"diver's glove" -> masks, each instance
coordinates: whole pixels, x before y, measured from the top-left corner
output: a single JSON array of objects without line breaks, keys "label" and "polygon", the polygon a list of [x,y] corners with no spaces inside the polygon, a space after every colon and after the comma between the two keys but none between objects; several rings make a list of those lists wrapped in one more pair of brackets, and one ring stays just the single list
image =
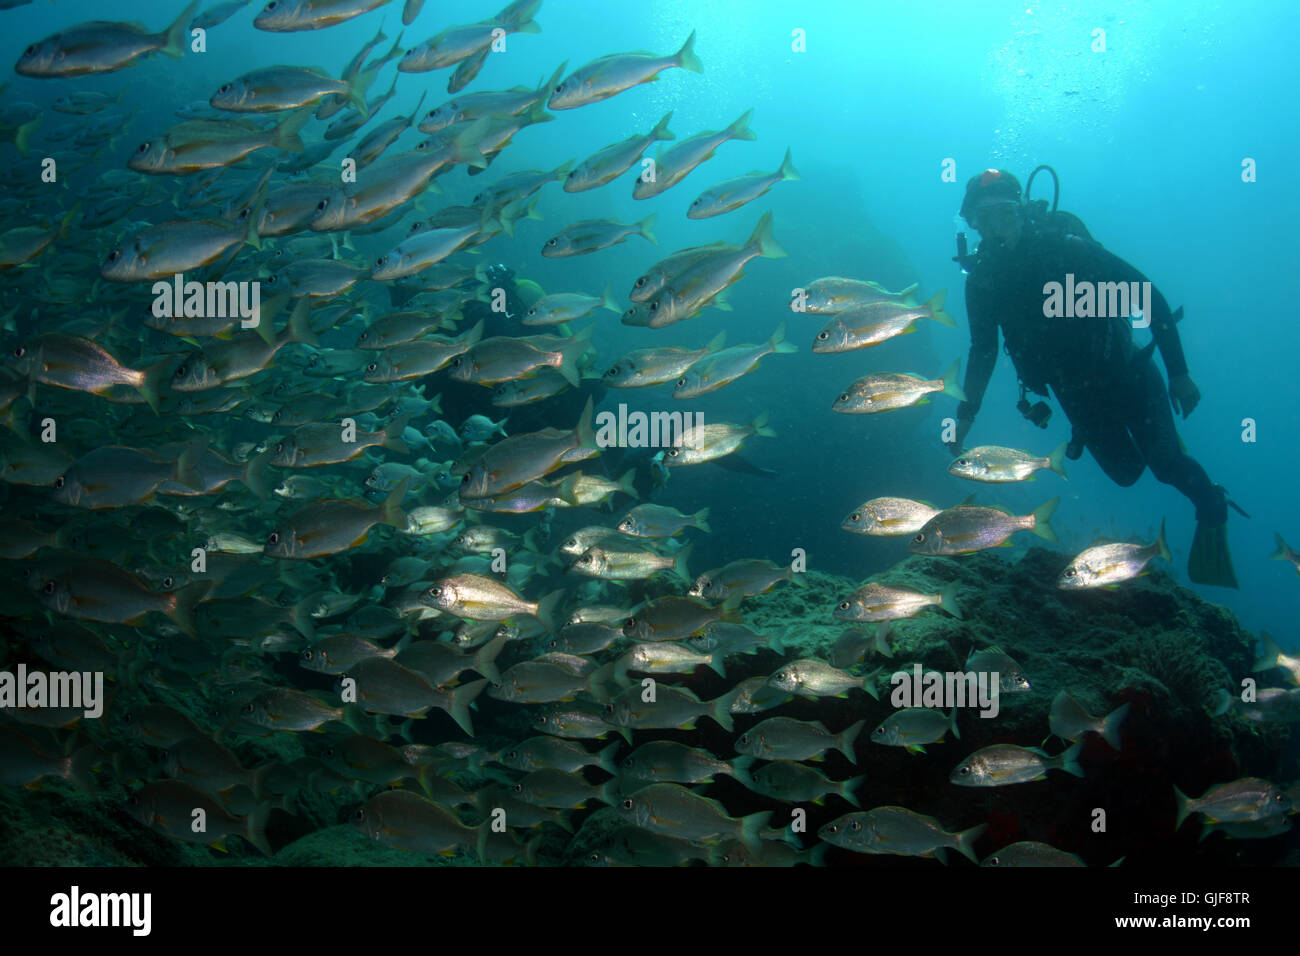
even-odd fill
[{"label": "diver's glove", "polygon": [[1176,414],[1181,414],[1185,420],[1199,404],[1201,393],[1189,375],[1183,374],[1171,378],[1169,384],[1169,392],[1172,406]]},{"label": "diver's glove", "polygon": [[1084,439],[1079,434],[1077,430],[1072,430],[1072,434],[1065,453],[1067,458],[1071,460],[1077,460],[1081,457],[1085,444]]}]

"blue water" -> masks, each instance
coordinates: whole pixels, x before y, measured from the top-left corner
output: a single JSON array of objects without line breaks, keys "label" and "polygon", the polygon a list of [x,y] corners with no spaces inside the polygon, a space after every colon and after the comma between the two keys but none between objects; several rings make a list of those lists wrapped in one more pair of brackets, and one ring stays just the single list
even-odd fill
[{"label": "blue water", "polygon": [[[757,372],[696,405],[711,420],[747,421],[767,409],[778,438],[751,440],[746,457],[780,473],[774,478],[679,472],[662,501],[690,510],[710,503],[716,532],[701,549],[706,557],[766,556],[778,560],[802,546],[815,567],[863,579],[907,555],[902,542],[857,538],[838,530],[842,516],[866,498],[895,493],[951,505],[971,492],[1024,513],[1052,495],[1063,497],[1055,522],[1063,551],[1075,552],[1099,536],[1151,539],[1164,516],[1175,561],[1165,568],[1184,584],[1193,507],[1147,473],[1134,487],[1116,488],[1089,458],[1068,464],[1069,483],[1047,473],[1033,483],[990,490],[948,476],[938,431],[956,403],[943,395],[923,408],[867,417],[834,415],[829,404],[841,386],[870,370],[911,371],[934,377],[968,350],[961,273],[950,260],[964,182],[983,167],[998,166],[1024,177],[1037,163],[1051,163],[1061,177],[1061,206],[1083,217],[1095,238],[1143,271],[1186,316],[1179,333],[1203,403],[1179,428],[1188,449],[1253,517],[1229,519],[1240,590],[1197,589],[1292,646],[1299,582],[1289,564],[1267,560],[1275,531],[1300,544],[1294,492],[1298,428],[1293,376],[1300,339],[1285,293],[1293,274],[1297,183],[1287,164],[1297,148],[1293,103],[1298,71],[1290,42],[1299,20],[1291,4],[1171,3],[959,3],[901,4],[745,2],[620,4],[547,0],[538,16],[541,34],[509,36],[506,53],[492,55],[470,91],[538,82],[566,59],[570,69],[614,50],[674,51],[694,28],[703,75],[668,69],[659,80],[525,130],[482,178],[445,177],[446,202],[466,201],[484,184],[518,168],[548,169],[650,127],[670,108],[677,137],[724,126],[752,107],[757,142],[730,142],[683,183],[647,203],[631,199],[631,178],[581,195],[544,188],[541,222],[522,221],[514,240],[494,238],[482,251],[553,291],[597,292],[611,280],[620,296],[649,263],[678,247],[744,238],[766,208],[789,258],[753,261],[731,295],[732,312],[711,311],[663,331],[626,328],[605,312],[596,339],[603,362],[635,346],[669,343],[697,347],[725,328],[731,343],[763,341],[783,319],[800,354],[769,357]],[[390,38],[400,29],[398,3],[317,33],[269,34],[252,29],[253,5],[209,32],[207,52],[176,62],[156,57],[120,72],[69,80],[33,80],[11,74],[6,100],[44,104],[70,90],[128,90],[123,104],[136,117],[89,174],[119,167],[136,143],[176,122],[171,112],[251,68],[273,63],[318,65],[335,75],[382,21]],[[917,281],[925,298],[943,289],[959,328],[931,327],[868,351],[817,357],[807,349],[822,320],[786,309],[791,290],[829,273],[876,280],[893,289]],[[4,12],[1,58],[13,63],[26,43],[95,16],[128,17],[160,30],[180,6],[171,1],[105,6],[96,2],[36,3]],[[1016,414],[1014,373],[1003,355],[970,441],[1048,452],[1069,435],[1060,409],[1042,432]],[[593,216],[636,220],[656,212],[657,249],[637,239],[590,257],[550,261],[537,254],[544,239],[569,222]],[[685,207],[705,187],[748,170],[774,170],[787,146],[802,177],[741,210],[706,222],[685,219]],[[426,89],[425,109],[444,101],[446,72],[402,75],[386,116],[410,111]],[[443,5],[431,2],[403,39],[407,48],[445,26]],[[664,388],[610,394],[636,408],[676,408]],[[476,0],[456,5],[455,23],[490,17],[500,4]],[[9,176],[30,174],[43,142],[38,132],[31,160],[10,166]],[[43,133],[79,119],[49,112]],[[1242,442],[1243,419],[1255,420],[1258,441]],[[371,88],[372,98],[392,81],[391,63]],[[1257,163],[1258,181],[1242,182],[1244,159]],[[806,32],[806,52],[791,52],[794,29]],[[117,236],[110,226],[93,243],[104,251]],[[955,183],[940,179],[945,159],[955,161]],[[421,135],[411,129],[392,151],[411,147]],[[1105,32],[1105,52],[1093,51],[1096,29]]]}]

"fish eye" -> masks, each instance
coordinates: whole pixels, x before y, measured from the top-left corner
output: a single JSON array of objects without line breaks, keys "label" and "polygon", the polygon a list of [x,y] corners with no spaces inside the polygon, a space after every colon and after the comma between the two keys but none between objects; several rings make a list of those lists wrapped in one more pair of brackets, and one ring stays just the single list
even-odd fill
[{"label": "fish eye", "polygon": [[313,658],[313,653],[312,649],[308,648],[303,651],[300,656],[304,662],[310,662]]},{"label": "fish eye", "polygon": [[926,535],[923,533],[919,533],[912,539],[916,543],[923,543],[926,539]]},{"label": "fish eye", "polygon": [[264,9],[266,11],[270,11],[276,8],[278,4],[278,0],[270,0]]},{"label": "fish eye", "polygon": [[[562,85],[555,88],[554,93],[557,94],[561,93],[565,87]],[[33,47],[28,49],[34,49]]]},{"label": "fish eye", "polygon": [[681,388],[686,386],[687,380],[684,376],[677,383],[677,387]]},{"label": "fish eye", "polygon": [[232,89],[231,84],[228,83],[221,86],[218,91],[219,94],[223,94],[227,93]]},{"label": "fish eye", "polygon": [[522,794],[523,790],[522,783],[517,783],[512,786],[512,791],[517,794]]},{"label": "fish eye", "polygon": [[150,143],[146,141],[139,146],[136,153],[142,155],[147,153],[150,147]]},{"label": "fish eye", "polygon": [[856,512],[849,515],[849,520],[853,522],[857,522],[861,520],[861,514]]},{"label": "fish eye", "polygon": [[14,357],[20,359],[24,357],[26,353],[25,347],[20,345],[13,350]]},{"label": "fish eye", "polygon": [[999,866],[1000,862],[999,858],[995,856],[989,858],[988,862],[990,866]]},{"label": "fish eye", "polygon": [[860,821],[854,820],[849,825],[850,829],[856,831],[861,829],[861,825]]},{"label": "fish eye", "polygon": [[846,393],[842,393],[839,397],[839,402],[847,402],[849,399],[849,395]]},{"label": "fish eye", "polygon": [[958,769],[958,773],[962,775],[969,775],[971,768],[964,765]]},{"label": "fish eye", "polygon": [[279,544],[280,537],[278,532],[272,532],[268,538],[268,544],[273,545]]},{"label": "fish eye", "polygon": [[115,249],[108,255],[107,261],[110,263],[117,261],[120,257],[121,253],[119,249]]},{"label": "fish eye", "polygon": [[884,725],[878,727],[873,731],[873,735],[883,735],[884,731]]},{"label": "fish eye", "polygon": [[65,485],[65,477],[61,475],[56,478],[54,483],[54,487],[61,490]]},{"label": "fish eye", "polygon": [[53,594],[57,587],[56,582],[52,580],[45,582],[43,590],[47,594]]},{"label": "fish eye", "polygon": [[188,372],[188,368],[185,364],[178,367],[178,368],[175,374],[175,378],[181,378],[185,377]]},{"label": "fish eye", "polygon": [[629,810],[633,808],[635,802],[630,798],[626,798],[622,803],[622,805],[625,810]]},{"label": "fish eye", "polygon": [[162,579],[162,587],[165,589],[171,589],[174,585],[175,582],[173,576],[167,576]]},{"label": "fish eye", "polygon": [[969,461],[966,457],[962,457],[957,460],[956,464],[963,466],[968,465]]},{"label": "fish eye", "polygon": [[655,300],[648,305],[648,311],[652,313],[657,311],[659,304],[659,300]]},{"label": "fish eye", "polygon": [[359,823],[363,822],[365,818],[364,808],[358,808],[352,815],[353,822]]},{"label": "fish eye", "polygon": [[551,247],[557,245],[558,241],[556,238],[552,238],[547,241],[546,246]]},{"label": "fish eye", "polygon": [[318,212],[323,211],[327,208],[328,204],[328,199],[323,199],[318,203],[316,208]]},{"label": "fish eye", "polygon": [[1077,572],[1075,568],[1071,567],[1064,570],[1064,576],[1068,578],[1072,578],[1076,576]]}]

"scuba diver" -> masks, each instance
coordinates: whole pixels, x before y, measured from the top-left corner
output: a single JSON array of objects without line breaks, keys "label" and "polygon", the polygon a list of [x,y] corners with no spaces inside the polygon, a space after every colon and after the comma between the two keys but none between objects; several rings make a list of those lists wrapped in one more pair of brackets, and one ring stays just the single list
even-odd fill
[{"label": "scuba diver", "polygon": [[[1107,476],[1121,486],[1133,485],[1148,466],[1159,481],[1174,486],[1195,504],[1197,525],[1189,560],[1189,578],[1196,583],[1238,587],[1227,545],[1226,527],[1228,503],[1224,488],[1211,482],[1204,468],[1186,453],[1178,435],[1170,404],[1186,418],[1198,405],[1201,395],[1188,373],[1176,325],[1182,311],[1172,314],[1164,297],[1152,286],[1148,317],[1154,342],[1139,351],[1133,343],[1131,316],[1059,318],[1045,315],[1046,285],[1074,276],[1074,284],[1147,282],[1136,269],[1095,242],[1077,216],[1046,208],[1046,201],[1025,202],[1018,179],[1006,171],[989,169],[969,180],[959,214],[982,238],[976,254],[966,255],[965,233],[958,233],[958,261],[967,272],[966,303],[971,335],[964,401],[958,407],[955,440],[948,447],[959,456],[996,364],[999,327],[1020,381],[1020,412],[1042,428],[1052,412],[1044,401],[1030,405],[1024,393],[1053,394],[1074,427],[1066,455],[1077,460],[1086,446]],[[1150,353],[1158,346],[1169,377],[1168,391]]]}]

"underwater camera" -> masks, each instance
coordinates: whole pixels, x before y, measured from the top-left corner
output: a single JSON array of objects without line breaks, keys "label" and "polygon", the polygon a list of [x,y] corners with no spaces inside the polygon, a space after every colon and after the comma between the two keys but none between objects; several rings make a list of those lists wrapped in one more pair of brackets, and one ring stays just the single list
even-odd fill
[{"label": "underwater camera", "polygon": [[1038,427],[1044,429],[1048,426],[1052,411],[1049,405],[1044,401],[1039,401],[1031,405],[1023,393],[1016,407],[1023,417]]}]

